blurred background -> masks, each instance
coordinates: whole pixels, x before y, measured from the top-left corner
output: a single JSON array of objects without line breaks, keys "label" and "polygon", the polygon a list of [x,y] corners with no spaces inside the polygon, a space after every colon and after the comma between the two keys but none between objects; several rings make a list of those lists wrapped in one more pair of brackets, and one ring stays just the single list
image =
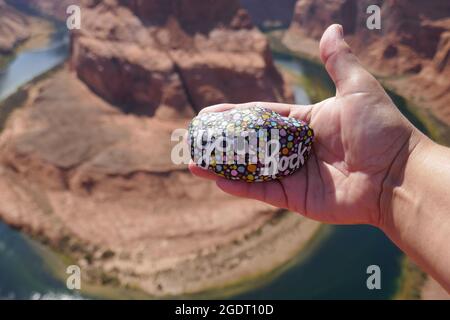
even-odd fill
[{"label": "blurred background", "polygon": [[[343,24],[347,40],[364,65],[379,79],[403,114],[421,130],[441,144],[450,145],[450,3],[445,1],[361,0],[147,0],[85,0],[0,0],[0,221],[0,299],[181,298],[318,299],[410,299],[449,298],[442,288],[405,257],[380,231],[368,226],[327,226],[260,203],[224,195],[209,182],[191,176],[185,165],[175,165],[169,156],[175,143],[170,139],[173,129],[186,128],[192,117],[205,106],[222,102],[272,101],[304,104],[314,103],[333,95],[335,89],[318,58],[318,43],[323,31],[332,23]],[[66,267],[76,264],[81,270],[82,286],[80,290],[68,290]],[[381,267],[381,290],[367,290],[367,267],[375,264]],[[369,4],[380,7],[381,29],[369,30],[366,24]]]}]

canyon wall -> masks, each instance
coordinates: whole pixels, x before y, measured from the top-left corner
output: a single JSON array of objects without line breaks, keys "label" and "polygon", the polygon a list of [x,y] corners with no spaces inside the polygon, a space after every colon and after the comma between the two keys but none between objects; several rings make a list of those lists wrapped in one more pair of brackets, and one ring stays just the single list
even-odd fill
[{"label": "canyon wall", "polygon": [[194,6],[193,1],[121,1],[121,5],[103,3],[83,11],[83,28],[73,36],[71,64],[80,79],[99,95],[120,107],[127,112],[165,117],[187,114],[192,115],[192,110],[198,111],[205,106],[225,101],[232,102],[241,102],[249,99],[277,101],[285,99],[288,94],[280,75],[274,67],[267,42],[262,34],[254,29],[246,12],[239,7],[238,1],[215,1],[214,6],[204,1],[197,1]]},{"label": "canyon wall", "polygon": [[[353,50],[365,66],[376,75],[386,79],[388,84],[401,94],[410,99],[419,106],[430,110],[438,119],[450,126],[450,110],[448,106],[450,102],[450,55],[449,46],[450,24],[450,2],[435,0],[428,1],[384,0],[371,1],[341,0],[336,1],[326,0],[317,1],[307,0],[299,0],[296,5],[293,21],[284,38],[284,43],[295,51],[300,51],[304,50],[305,41],[312,40],[318,41],[326,27],[333,23],[339,23],[343,25],[346,38]],[[366,13],[367,6],[376,4],[381,8],[381,30],[369,30],[366,26],[366,21],[370,14]]]}]

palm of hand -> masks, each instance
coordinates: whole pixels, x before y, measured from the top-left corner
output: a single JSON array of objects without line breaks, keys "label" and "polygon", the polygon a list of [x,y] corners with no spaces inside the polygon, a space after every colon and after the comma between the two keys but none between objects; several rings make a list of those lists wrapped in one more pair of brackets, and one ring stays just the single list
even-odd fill
[{"label": "palm of hand", "polygon": [[[316,220],[333,223],[364,223],[379,224],[381,220],[383,183],[389,178],[391,168],[399,153],[407,147],[411,134],[411,130],[383,91],[375,87],[374,91],[356,92],[331,98],[313,106],[309,113],[309,120],[317,135],[314,147],[314,151],[305,168],[292,176],[280,181],[278,187],[282,188],[285,195],[283,202],[272,204],[302,213]],[[264,194],[274,193],[277,186],[273,185]]]}]

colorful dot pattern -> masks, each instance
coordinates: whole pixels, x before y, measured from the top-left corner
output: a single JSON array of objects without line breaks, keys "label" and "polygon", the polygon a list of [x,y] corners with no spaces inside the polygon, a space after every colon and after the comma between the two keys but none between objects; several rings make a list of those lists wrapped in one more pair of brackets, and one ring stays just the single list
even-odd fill
[{"label": "colorful dot pattern", "polygon": [[248,182],[262,182],[281,178],[292,174],[302,167],[299,163],[299,167],[285,167],[274,174],[268,175],[264,173],[264,163],[260,161],[263,150],[259,146],[271,140],[267,133],[272,129],[278,129],[279,149],[279,161],[291,159],[293,154],[298,154],[300,146],[305,164],[309,157],[314,136],[313,130],[304,122],[293,118],[283,116],[267,108],[257,106],[244,109],[237,108],[222,112],[203,113],[194,118],[191,122],[188,129],[189,135],[188,139],[190,146],[192,159],[196,162],[204,151],[204,144],[196,142],[200,134],[206,130],[213,130],[217,134],[211,138],[215,139],[220,135],[232,133],[236,135],[245,135],[251,131],[256,132],[256,136],[262,142],[255,144],[258,146],[254,153],[242,155],[234,154],[234,160],[226,159],[226,154],[213,151],[207,164],[203,163],[209,170],[222,177],[233,180],[242,180]]}]

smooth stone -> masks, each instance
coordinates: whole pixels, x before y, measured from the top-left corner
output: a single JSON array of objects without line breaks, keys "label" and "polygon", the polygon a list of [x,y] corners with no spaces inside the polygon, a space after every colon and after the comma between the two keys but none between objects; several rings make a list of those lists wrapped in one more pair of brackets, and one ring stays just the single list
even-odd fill
[{"label": "smooth stone", "polygon": [[308,124],[295,118],[285,117],[267,108],[257,106],[248,108],[237,108],[222,112],[201,113],[190,122],[188,133],[188,141],[190,145],[191,157],[196,164],[217,174],[228,179],[255,182],[269,181],[291,175],[304,166],[310,155],[314,134]]}]

